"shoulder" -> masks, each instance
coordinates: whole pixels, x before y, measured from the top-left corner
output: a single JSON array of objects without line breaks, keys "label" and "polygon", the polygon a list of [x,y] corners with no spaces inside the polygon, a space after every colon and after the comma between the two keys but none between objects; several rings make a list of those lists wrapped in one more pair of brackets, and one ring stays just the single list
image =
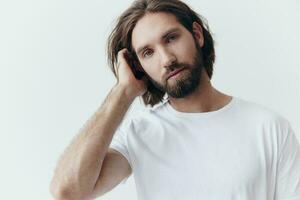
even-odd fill
[{"label": "shoulder", "polygon": [[152,107],[150,106],[145,106],[140,103],[135,103],[127,114],[123,121],[124,126],[133,130],[134,131],[145,129],[148,127],[152,127],[162,122],[165,117],[166,113],[165,115],[164,105],[166,101],[163,101]]},{"label": "shoulder", "polygon": [[250,119],[261,122],[266,125],[271,126],[286,128],[290,127],[289,126],[289,122],[286,117],[285,117],[277,111],[265,105],[251,101],[239,98],[238,99],[238,104],[237,109],[241,109],[242,114],[246,115],[251,118]]}]

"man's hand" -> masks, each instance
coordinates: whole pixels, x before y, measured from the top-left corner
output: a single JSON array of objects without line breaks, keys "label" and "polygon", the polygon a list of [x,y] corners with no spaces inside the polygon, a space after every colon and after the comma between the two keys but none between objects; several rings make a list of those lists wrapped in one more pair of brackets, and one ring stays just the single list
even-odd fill
[{"label": "man's hand", "polygon": [[127,49],[123,49],[118,52],[117,60],[118,60],[115,70],[117,77],[118,81],[117,85],[123,87],[125,90],[128,97],[134,98],[138,96],[142,95],[146,92],[147,88],[146,83],[146,79],[145,75],[141,80],[139,80],[135,77],[130,65],[129,64],[126,59],[126,55],[124,55],[129,53]]}]

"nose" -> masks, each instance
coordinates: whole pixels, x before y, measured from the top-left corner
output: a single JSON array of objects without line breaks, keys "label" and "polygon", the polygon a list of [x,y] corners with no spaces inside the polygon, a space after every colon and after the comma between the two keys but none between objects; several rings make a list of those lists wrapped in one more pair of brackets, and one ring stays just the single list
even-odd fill
[{"label": "nose", "polygon": [[162,66],[165,68],[170,66],[176,62],[176,58],[174,54],[168,49],[166,48],[162,48],[160,51],[161,65],[162,63],[161,67]]}]

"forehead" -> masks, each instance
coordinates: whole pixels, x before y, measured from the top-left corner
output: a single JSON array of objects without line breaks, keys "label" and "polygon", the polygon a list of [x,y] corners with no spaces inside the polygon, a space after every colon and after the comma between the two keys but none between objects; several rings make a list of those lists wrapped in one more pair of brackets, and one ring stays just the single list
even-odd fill
[{"label": "forehead", "polygon": [[174,15],[169,13],[162,12],[158,12],[156,13],[146,13],[137,23],[132,33],[132,45],[135,51],[136,49],[140,47],[148,44],[149,45],[156,40],[160,39],[163,34],[168,30],[175,28],[184,29],[184,27],[179,23]]}]

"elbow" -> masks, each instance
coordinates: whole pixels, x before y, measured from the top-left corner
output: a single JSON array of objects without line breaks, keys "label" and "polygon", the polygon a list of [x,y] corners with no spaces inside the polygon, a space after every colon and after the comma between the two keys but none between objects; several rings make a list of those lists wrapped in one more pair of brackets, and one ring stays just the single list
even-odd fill
[{"label": "elbow", "polygon": [[54,198],[56,200],[70,200],[71,198],[69,192],[67,190],[60,188],[56,186],[52,186],[54,185],[52,183],[49,188],[50,193]]},{"label": "elbow", "polygon": [[90,196],[80,194],[76,193],[73,191],[69,189],[58,188],[50,186],[49,190],[50,190],[51,195],[53,196],[55,200],[91,200]]},{"label": "elbow", "polygon": [[92,197],[92,193],[86,188],[75,189],[80,187],[69,185],[64,185],[60,183],[57,179],[53,178],[49,186],[49,190],[50,194],[54,197],[55,200],[89,200],[93,199]]},{"label": "elbow", "polygon": [[66,191],[54,189],[55,188],[51,188],[49,189],[51,194],[54,198],[56,200],[66,200],[70,199],[68,196]]},{"label": "elbow", "polygon": [[73,199],[75,200],[73,196],[72,198],[72,194],[71,196],[69,190],[66,189],[62,187],[56,185],[52,182],[49,188],[50,193],[54,198],[56,200],[69,200]]}]

